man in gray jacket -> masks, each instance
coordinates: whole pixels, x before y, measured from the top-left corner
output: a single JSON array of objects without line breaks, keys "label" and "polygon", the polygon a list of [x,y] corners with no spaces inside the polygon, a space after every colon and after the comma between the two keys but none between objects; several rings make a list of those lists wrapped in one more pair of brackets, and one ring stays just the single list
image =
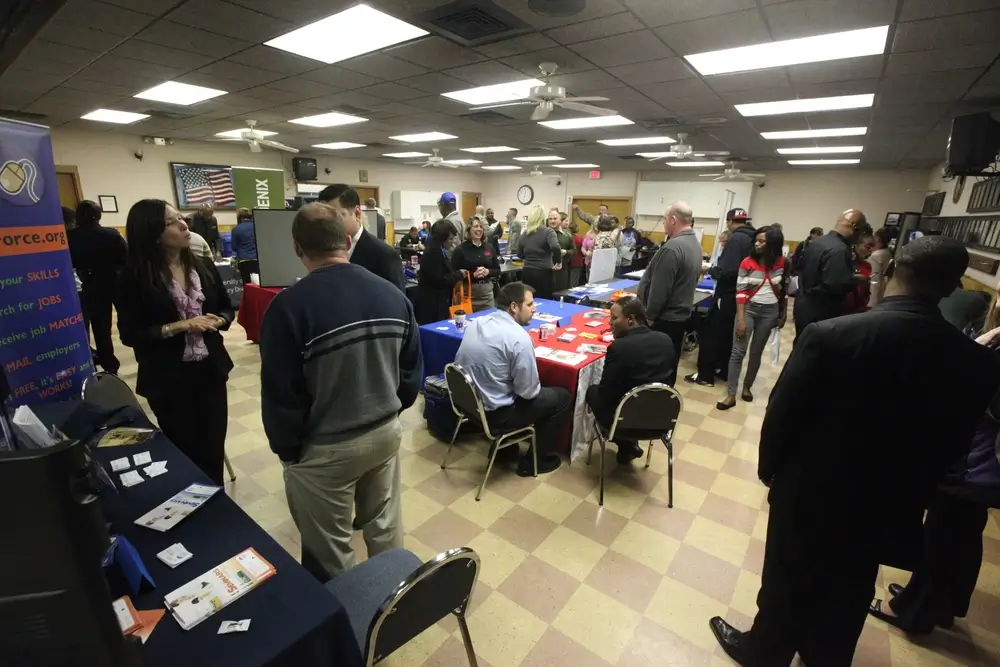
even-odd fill
[{"label": "man in gray jacket", "polygon": [[645,307],[653,329],[667,334],[673,343],[675,349],[672,385],[676,380],[677,368],[682,350],[686,326],[693,309],[695,290],[701,270],[702,260],[701,245],[692,228],[693,214],[689,204],[679,201],[671,204],[664,215],[664,229],[668,239],[655,254],[640,281],[637,292]]}]

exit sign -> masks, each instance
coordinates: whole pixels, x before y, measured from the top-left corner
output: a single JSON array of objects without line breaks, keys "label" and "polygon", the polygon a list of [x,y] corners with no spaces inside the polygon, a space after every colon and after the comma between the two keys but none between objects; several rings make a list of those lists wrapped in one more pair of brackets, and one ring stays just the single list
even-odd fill
[{"label": "exit sign", "polygon": [[589,178],[592,179],[598,179],[602,176],[600,170],[591,170],[589,173]]}]

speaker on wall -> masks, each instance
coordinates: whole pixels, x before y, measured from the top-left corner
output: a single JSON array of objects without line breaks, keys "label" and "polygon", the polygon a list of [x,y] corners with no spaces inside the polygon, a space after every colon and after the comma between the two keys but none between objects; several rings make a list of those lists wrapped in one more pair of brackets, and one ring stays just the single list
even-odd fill
[{"label": "speaker on wall", "polygon": [[317,161],[313,158],[297,157],[292,160],[293,171],[296,181],[314,181],[317,177]]}]

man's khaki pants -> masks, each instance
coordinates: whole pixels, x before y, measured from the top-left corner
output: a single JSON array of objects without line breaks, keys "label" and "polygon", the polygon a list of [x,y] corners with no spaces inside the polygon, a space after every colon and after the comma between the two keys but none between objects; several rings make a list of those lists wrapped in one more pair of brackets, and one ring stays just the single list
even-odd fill
[{"label": "man's khaki pants", "polygon": [[369,557],[392,548],[403,547],[403,533],[401,517],[400,474],[398,455],[401,440],[402,428],[398,419],[394,418],[388,423],[353,439],[332,445],[312,445],[305,449],[299,462],[284,465],[284,479],[288,504],[293,519],[301,534],[303,551],[311,555],[331,578],[355,566],[356,557],[350,541],[355,525],[363,531]]}]

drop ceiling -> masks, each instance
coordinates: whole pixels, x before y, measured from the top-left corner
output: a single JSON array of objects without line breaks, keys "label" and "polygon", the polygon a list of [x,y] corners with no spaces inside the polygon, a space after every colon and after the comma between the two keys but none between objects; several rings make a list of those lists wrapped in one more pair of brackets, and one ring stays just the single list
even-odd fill
[{"label": "drop ceiling", "polygon": [[[1000,107],[1000,0],[588,0],[581,14],[555,19],[534,14],[523,0],[465,3],[485,8],[498,7],[522,23],[507,39],[458,42],[428,27],[427,19],[454,0],[373,0],[367,4],[432,31],[418,40],[329,65],[266,47],[263,42],[356,4],[353,0],[70,0],[0,77],[0,115],[33,114],[38,123],[76,129],[207,141],[254,118],[259,129],[277,132],[275,139],[308,153],[370,159],[401,150],[423,150],[423,146],[390,140],[389,136],[436,131],[460,137],[430,144],[447,160],[466,156],[459,148],[504,144],[535,153],[550,149],[569,162],[599,163],[603,169],[671,169],[633,157],[642,148],[600,145],[595,140],[687,132],[695,150],[728,150],[748,168],[777,168],[785,165],[775,148],[790,145],[843,145],[837,138],[790,142],[764,141],[760,132],[867,125],[863,150],[861,168],[922,168],[942,160],[953,114]],[[560,65],[553,82],[566,87],[570,95],[609,97],[605,105],[636,122],[633,126],[557,131],[529,121],[530,106],[497,109],[479,116],[441,93],[537,76],[542,60]],[[889,46],[882,55],[707,77],[700,76],[680,57],[692,53],[889,24]],[[870,109],[744,118],[734,109],[737,104],[874,92],[876,104]],[[134,99],[133,94],[168,80],[226,90],[227,95],[186,107]],[[331,111],[360,114],[370,122],[323,129],[289,124],[287,120]],[[97,107],[150,114],[150,118],[126,127],[79,119]],[[317,143],[362,142],[369,146],[333,152],[310,148]],[[507,153],[486,155],[483,164],[516,164]],[[575,116],[557,109],[551,120]]]}]

